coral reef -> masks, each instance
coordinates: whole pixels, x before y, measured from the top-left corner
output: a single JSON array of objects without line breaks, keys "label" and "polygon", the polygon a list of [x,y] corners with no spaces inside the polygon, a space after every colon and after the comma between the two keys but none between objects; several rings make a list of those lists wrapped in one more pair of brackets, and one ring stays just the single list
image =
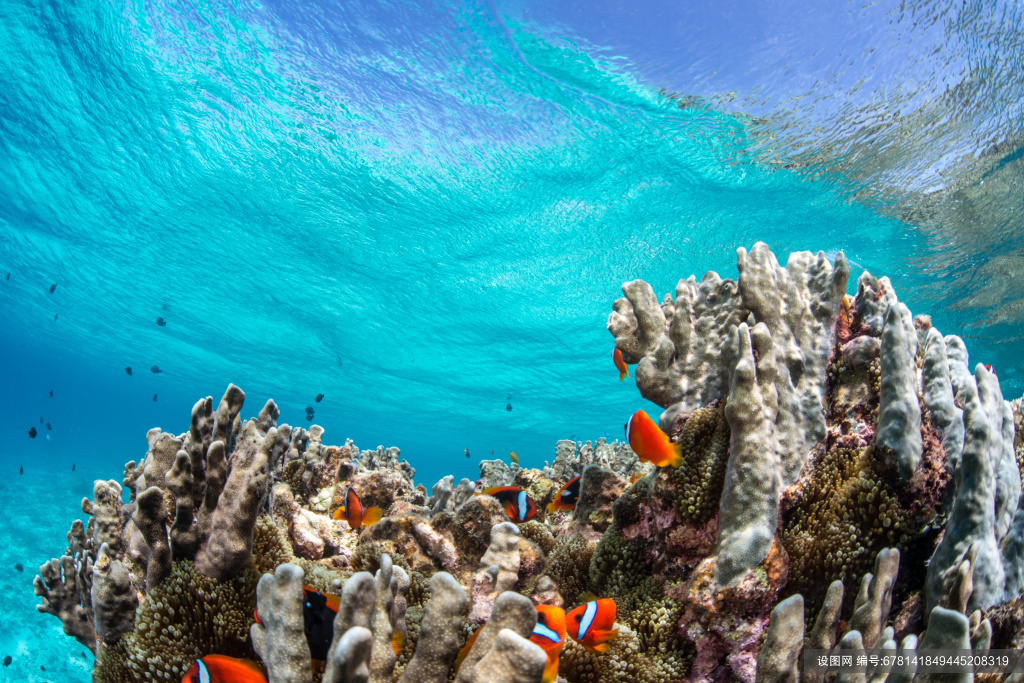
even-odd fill
[{"label": "coral reef", "polygon": [[[794,253],[783,268],[761,243],[738,253],[738,279],[688,278],[660,303],[646,282],[626,282],[607,323],[642,395],[663,407],[660,425],[681,448],[684,460],[677,469],[642,463],[625,442],[561,440],[540,470],[489,459],[480,463],[480,482],[446,476],[427,489],[397,448],[330,445],[321,426],[282,426],[273,400],[243,421],[244,393],[232,384],[217,404],[208,396],[193,407],[188,429],[180,435],[150,430],[146,458],[126,464],[122,483],[98,480],[82,508],[91,519],[72,523],[63,555],[42,565],[34,584],[41,611],[59,617],[67,633],[98,654],[93,680],[100,682],[177,681],[194,660],[212,653],[261,660],[271,682],[537,683],[547,657],[532,641],[537,604],[573,608],[596,597],[614,599],[619,633],[606,652],[594,652],[568,637],[557,666],[562,683],[781,682],[824,683],[825,675],[801,670],[801,650],[1021,647],[1024,640],[1024,505],[1020,505],[1024,431],[1020,400],[1006,402],[994,374],[980,363],[971,368],[963,340],[939,333],[925,316],[914,317],[885,277],[861,274],[855,296],[845,295],[849,270],[841,253],[832,264],[822,254]],[[305,629],[304,587],[338,597],[336,614],[313,659]],[[477,492],[487,486],[516,486],[528,493],[540,509],[536,519],[513,524],[497,499]],[[379,523],[354,529],[336,517],[351,486],[364,505],[385,511]],[[560,487],[581,476],[576,509],[545,513]],[[477,638],[456,672],[455,658],[478,626]],[[892,683],[912,680],[914,670],[891,670]]]}]

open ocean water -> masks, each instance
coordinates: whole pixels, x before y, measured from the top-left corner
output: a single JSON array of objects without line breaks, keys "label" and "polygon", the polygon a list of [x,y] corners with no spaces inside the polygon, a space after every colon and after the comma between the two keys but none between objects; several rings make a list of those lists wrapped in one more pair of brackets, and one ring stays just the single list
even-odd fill
[{"label": "open ocean water", "polygon": [[527,468],[553,458],[556,439],[620,438],[627,415],[646,405],[631,383],[619,384],[604,323],[623,282],[642,277],[664,295],[680,278],[710,270],[735,277],[735,249],[763,239],[783,261],[791,250],[844,251],[853,264],[851,290],[862,269],[890,277],[901,299],[945,333],[964,336],[973,360],[993,364],[1008,399],[1024,394],[1024,75],[1021,9],[1010,2],[821,3],[810,0],[703,3],[497,0],[365,2],[0,0],[0,494],[7,514],[0,549],[0,655],[2,680],[88,681],[92,655],[62,634],[58,619],[36,613],[31,583],[39,565],[65,549],[64,535],[96,478],[120,480],[123,463],[143,456],[149,427],[185,432],[192,403],[235,382],[247,392],[246,418],[273,397],[286,423],[307,426],[304,407],[314,406],[327,443],[398,446],[428,487],[446,473],[475,478],[478,460],[517,451]]}]

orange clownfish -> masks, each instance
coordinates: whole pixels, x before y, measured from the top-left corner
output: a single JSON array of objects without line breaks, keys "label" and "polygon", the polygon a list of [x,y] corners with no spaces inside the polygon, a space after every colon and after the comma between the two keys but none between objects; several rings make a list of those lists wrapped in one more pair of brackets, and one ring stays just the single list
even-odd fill
[{"label": "orange clownfish", "polygon": [[591,652],[604,653],[608,651],[610,647],[607,641],[618,637],[619,629],[614,628],[616,613],[616,605],[614,600],[606,598],[588,602],[570,611],[566,616],[568,633],[578,642]]},{"label": "orange clownfish", "polygon": [[266,683],[268,679],[262,666],[254,661],[213,654],[201,658],[195,661],[185,673],[181,683]]},{"label": "orange clownfish", "polygon": [[359,497],[351,486],[347,489],[345,506],[337,509],[332,515],[335,520],[346,520],[352,530],[357,530],[364,526],[371,526],[380,520],[384,514],[380,507],[373,507],[363,510]]},{"label": "orange clownfish", "polygon": [[991,364],[984,364],[985,369],[992,373],[994,375],[996,374]]},{"label": "orange clownfish", "polygon": [[671,442],[669,438],[643,410],[637,410],[624,426],[626,438],[631,448],[643,462],[650,462],[659,467],[666,466],[679,467],[682,461],[681,444]]},{"label": "orange clownfish", "polygon": [[529,640],[543,649],[547,655],[548,661],[543,674],[542,683],[553,683],[558,675],[559,656],[563,646],[566,633],[566,615],[561,608],[549,605],[538,605],[537,610],[537,623]]},{"label": "orange clownfish", "polygon": [[628,367],[623,358],[621,351],[617,348],[615,348],[613,354],[613,359],[615,366],[619,371],[620,375],[620,381],[624,381],[625,377],[630,377]]},{"label": "orange clownfish", "polygon": [[498,500],[503,506],[509,518],[514,522],[519,523],[528,521],[537,517],[538,509],[533,499],[518,487],[510,486],[494,487],[484,489],[482,494],[491,496]]},{"label": "orange clownfish", "polygon": [[580,493],[580,476],[576,476],[559,489],[553,502],[548,504],[547,509],[549,513],[553,513],[558,510],[574,510],[578,501]]},{"label": "orange clownfish", "polygon": [[463,647],[462,647],[457,655],[454,665],[454,671],[457,673],[461,665],[469,653],[475,643],[478,636],[483,627],[481,626],[472,634]]}]

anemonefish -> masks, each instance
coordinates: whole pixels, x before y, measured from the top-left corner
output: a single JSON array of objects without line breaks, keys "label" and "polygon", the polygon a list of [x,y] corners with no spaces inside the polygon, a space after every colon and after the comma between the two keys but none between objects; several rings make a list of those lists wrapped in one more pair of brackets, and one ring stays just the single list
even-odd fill
[{"label": "anemonefish", "polygon": [[182,683],[266,683],[268,679],[262,666],[254,661],[213,654],[201,658],[195,661],[189,668],[182,679]]},{"label": "anemonefish", "polygon": [[[304,598],[304,629],[312,660],[326,660],[328,652],[333,636],[333,623],[340,607],[340,596],[327,593],[322,593],[309,586],[303,586]],[[405,634],[395,631],[392,640],[392,646],[397,655],[405,645]],[[255,622],[263,624],[257,609],[254,613]]]},{"label": "anemonefish", "polygon": [[996,374],[991,364],[984,364],[984,367],[990,372],[994,375]]},{"label": "anemonefish", "polygon": [[336,509],[332,516],[336,520],[346,520],[352,530],[357,530],[364,526],[371,526],[380,520],[383,515],[382,509],[376,506],[364,510],[358,496],[352,487],[348,487],[346,495],[346,506]]},{"label": "anemonefish", "polygon": [[580,476],[576,476],[559,489],[553,502],[548,504],[547,509],[549,513],[553,513],[558,510],[575,510],[580,494]]},{"label": "anemonefish", "polygon": [[638,472],[636,472],[631,475],[630,480],[630,484],[634,483],[640,479],[642,475]]},{"label": "anemonefish", "polygon": [[541,605],[537,608],[537,623],[529,640],[542,648],[547,655],[548,661],[543,674],[542,683],[553,683],[558,675],[559,656],[563,646],[566,633],[566,617],[564,611],[559,607],[548,605]]},{"label": "anemonefish", "polygon": [[458,653],[454,665],[455,674],[457,673],[461,665],[469,653],[476,641],[483,627],[479,627],[470,637]]},{"label": "anemonefish", "polygon": [[532,498],[524,491],[518,487],[507,486],[505,487],[492,487],[483,489],[482,493],[493,497],[501,503],[510,519],[514,522],[519,523],[528,521],[537,517],[538,509]]},{"label": "anemonefish", "polygon": [[611,599],[606,598],[586,603],[570,611],[566,616],[568,633],[578,642],[591,652],[605,653],[611,648],[606,641],[618,637],[619,629],[614,628],[616,613],[616,603]]},{"label": "anemonefish", "polygon": [[[309,586],[303,586],[304,598],[304,629],[312,660],[326,660],[329,647],[333,637],[333,623],[340,605],[340,596],[320,592]],[[254,613],[256,623],[263,624],[257,609]]]},{"label": "anemonefish", "polygon": [[643,410],[637,410],[624,426],[626,439],[632,449],[642,462],[650,462],[659,467],[667,466],[678,467],[682,463],[681,443],[672,443],[669,438]]},{"label": "anemonefish", "polygon": [[630,377],[628,369],[628,366],[623,359],[621,351],[617,348],[615,348],[613,354],[613,359],[615,366],[619,371],[620,377],[620,381],[624,381],[625,377]]}]

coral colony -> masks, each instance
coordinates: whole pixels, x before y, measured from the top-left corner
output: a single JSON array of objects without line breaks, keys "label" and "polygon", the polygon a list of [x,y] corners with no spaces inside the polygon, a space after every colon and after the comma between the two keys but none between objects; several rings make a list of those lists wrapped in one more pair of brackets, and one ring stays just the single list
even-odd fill
[{"label": "coral colony", "polygon": [[[849,268],[841,253],[832,265],[823,254],[793,253],[784,269],[762,243],[738,252],[738,279],[683,279],[660,303],[647,282],[626,282],[607,323],[618,352],[607,372],[632,364],[639,394],[665,409],[641,432],[636,427],[623,443],[558,441],[553,463],[538,471],[494,460],[480,462],[480,482],[445,477],[428,492],[396,449],[325,445],[323,428],[278,425],[278,408],[269,400],[254,419],[241,420],[244,393],[232,384],[217,404],[207,397],[194,405],[188,430],[178,436],[153,428],[145,460],[126,464],[123,481],[95,481],[93,500],[81,503],[89,523],[73,522],[65,555],[42,566],[34,584],[41,610],[62,620],[65,632],[96,653],[95,682],[204,681],[470,683],[587,682],[824,681],[801,657],[803,649],[880,652],[934,648],[972,649],[977,653],[1024,646],[1024,505],[1019,509],[1024,432],[1020,401],[1004,402],[995,374],[979,362],[972,368],[962,339],[944,335],[900,302],[888,278],[861,274],[855,298],[846,295]],[[661,449],[682,454],[680,466],[655,467],[643,452],[662,431]],[[869,680],[911,681],[916,670],[903,666]],[[839,674],[844,681],[867,682],[865,675]],[[379,522],[362,511],[382,509]]]}]

